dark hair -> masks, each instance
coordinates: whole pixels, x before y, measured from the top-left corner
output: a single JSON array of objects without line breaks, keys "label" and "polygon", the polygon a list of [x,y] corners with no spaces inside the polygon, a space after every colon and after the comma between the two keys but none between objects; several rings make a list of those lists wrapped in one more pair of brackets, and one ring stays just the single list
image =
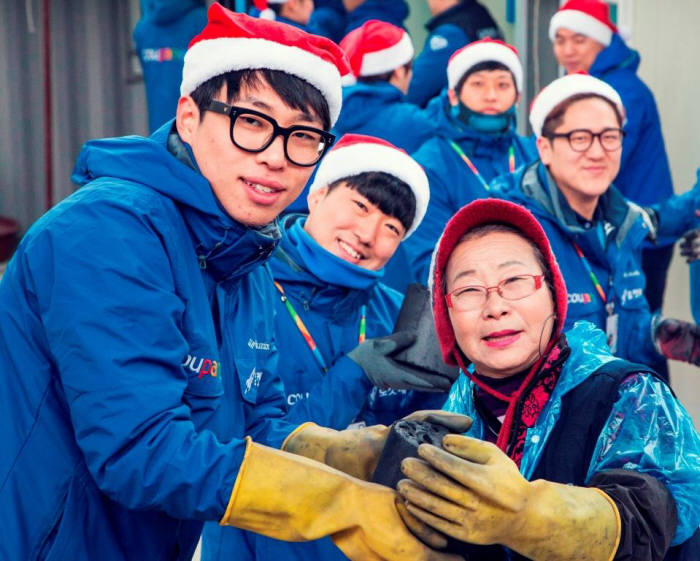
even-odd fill
[{"label": "dark hair", "polygon": [[508,71],[513,81],[514,86],[517,88],[515,78],[512,72],[508,67],[501,63],[496,61],[484,61],[472,66],[459,80],[455,88],[455,92],[459,95],[468,77],[474,73],[484,71],[490,71],[503,70]]},{"label": "dark hair", "polygon": [[397,69],[402,68],[406,69],[407,71],[411,69],[413,65],[413,61],[411,59],[409,62],[390,71],[385,73],[369,76],[361,76],[357,78],[357,81],[361,83],[367,83],[388,82],[393,74]]},{"label": "dark hair", "polygon": [[[535,257],[543,272],[545,278],[545,282],[549,288],[550,292],[554,293],[553,286],[553,274],[540,248],[520,230],[513,226],[506,223],[495,222],[477,226],[465,233],[458,241],[455,247],[463,242],[474,239],[481,238],[491,233],[509,233],[516,234],[528,243],[532,249]],[[443,274],[443,292],[447,293],[446,278]]]},{"label": "dark hair", "polygon": [[262,86],[266,82],[282,99],[289,107],[302,111],[311,111],[322,121],[324,130],[330,130],[330,112],[327,101],[318,89],[303,79],[283,71],[266,69],[245,69],[232,71],[213,77],[201,84],[190,94],[200,110],[200,120],[204,112],[216,94],[226,85],[227,103],[231,103],[237,99],[243,86],[254,89]]},{"label": "dark hair", "polygon": [[393,217],[400,221],[406,230],[410,228],[415,217],[416,209],[416,198],[411,188],[407,183],[392,175],[384,172],[364,172],[359,174],[339,179],[328,185],[328,193],[343,183],[348,187],[355,190],[377,207],[385,214]]},{"label": "dark hair", "polygon": [[614,110],[619,126],[622,126],[623,118],[619,108],[609,99],[598,94],[590,93],[578,93],[562,101],[551,110],[543,123],[541,136],[549,138],[562,123],[566,112],[570,106],[579,101],[591,98],[598,98],[608,103]]}]

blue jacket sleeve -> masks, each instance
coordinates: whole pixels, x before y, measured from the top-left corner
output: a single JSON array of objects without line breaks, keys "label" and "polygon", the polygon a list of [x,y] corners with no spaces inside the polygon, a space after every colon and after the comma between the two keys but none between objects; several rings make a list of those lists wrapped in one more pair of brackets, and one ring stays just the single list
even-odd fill
[{"label": "blue jacket sleeve", "polygon": [[700,438],[689,415],[682,405],[671,393],[667,385],[648,374],[639,374],[631,376],[621,384],[619,397],[597,442],[586,478],[587,482],[599,471],[620,468],[649,474],[662,482],[672,494],[676,504],[678,524],[672,545],[682,543],[694,533],[700,523],[700,504],[697,499],[700,495]]},{"label": "blue jacket sleeve", "polygon": [[36,246],[29,264],[35,279],[34,289],[49,348],[59,374],[77,441],[96,484],[106,495],[128,508],[161,510],[176,518],[219,519],[223,514],[243,457],[245,443],[237,438],[223,445],[210,431],[196,432],[186,398],[188,379],[181,363],[190,348],[177,324],[185,311],[184,301],[177,294],[170,263],[160,235],[168,231],[154,228],[149,217],[137,216],[127,208],[92,201],[84,212],[92,217],[87,221],[76,221],[65,215],[56,231],[46,229],[32,241]]},{"label": "blue jacket sleeve", "polygon": [[698,214],[700,210],[700,168],[696,172],[696,184],[688,191],[679,195],[675,195],[656,204],[650,205],[656,214],[658,222],[657,235],[661,238],[669,238],[673,241],[677,240],[689,230],[696,228],[700,225],[700,218]]},{"label": "blue jacket sleeve", "polygon": [[469,39],[461,28],[452,24],[446,24],[436,28],[429,36],[420,55],[414,60],[413,69],[413,75],[406,100],[420,106],[424,106],[447,85],[447,79],[446,70],[449,59],[453,52],[468,43]]},{"label": "blue jacket sleeve", "polygon": [[309,398],[301,400],[291,407],[287,416],[287,422],[299,424],[303,422],[311,421],[323,426],[339,430],[346,428],[355,418],[362,409],[373,386],[361,368],[351,358],[343,356],[333,364],[320,382],[310,390]]}]

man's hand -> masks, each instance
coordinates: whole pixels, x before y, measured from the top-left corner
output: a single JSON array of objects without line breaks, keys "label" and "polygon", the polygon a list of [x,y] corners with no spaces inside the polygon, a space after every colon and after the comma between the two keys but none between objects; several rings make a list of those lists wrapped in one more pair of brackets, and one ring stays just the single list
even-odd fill
[{"label": "man's hand", "polygon": [[663,356],[672,359],[687,362],[700,367],[700,327],[692,323],[676,319],[657,316],[652,324],[654,342],[657,349]]}]

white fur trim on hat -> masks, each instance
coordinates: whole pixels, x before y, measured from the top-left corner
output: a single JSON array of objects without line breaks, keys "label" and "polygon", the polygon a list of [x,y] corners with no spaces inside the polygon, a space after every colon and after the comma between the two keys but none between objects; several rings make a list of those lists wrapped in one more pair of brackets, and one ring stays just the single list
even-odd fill
[{"label": "white fur trim on hat", "polygon": [[594,17],[582,11],[566,9],[556,12],[550,21],[549,32],[549,37],[551,41],[555,40],[557,29],[563,28],[585,35],[597,41],[605,46],[609,45],[612,39],[613,31],[605,24]]},{"label": "white fur trim on hat", "polygon": [[604,81],[586,74],[570,74],[557,79],[544,88],[535,98],[530,111],[529,120],[536,137],[541,136],[543,124],[550,113],[556,106],[570,97],[578,94],[587,93],[599,95],[609,100],[619,107],[624,120],[625,108],[617,91]]},{"label": "white fur trim on hat", "polygon": [[428,179],[422,167],[411,157],[406,153],[394,148],[380,144],[366,143],[360,143],[329,151],[319,165],[314,181],[309,190],[311,192],[331,184],[338,180],[368,172],[384,172],[396,177],[409,185],[416,199],[415,215],[411,226],[407,229],[404,239],[408,238],[416,229],[422,220],[426,212],[430,196]]},{"label": "white fur trim on hat", "polygon": [[372,76],[389,72],[406,64],[413,59],[414,51],[412,43],[408,34],[405,31],[400,41],[388,48],[377,51],[364,54],[360,71],[360,76]]},{"label": "white fur trim on hat", "polygon": [[484,42],[469,45],[454,55],[449,62],[447,68],[448,84],[449,89],[454,89],[467,71],[474,66],[483,62],[492,61],[500,63],[507,67],[512,73],[514,77],[517,90],[522,92],[523,80],[523,72],[521,62],[515,52],[510,47],[493,42]]},{"label": "white fur trim on hat", "polygon": [[303,79],[319,90],[328,103],[331,121],[331,125],[335,124],[340,112],[342,102],[341,79],[338,69],[334,64],[298,47],[283,44],[260,38],[237,38],[224,37],[199,41],[190,47],[184,56],[183,77],[180,90],[181,95],[187,95],[210,78],[230,71],[257,68],[283,71]]}]

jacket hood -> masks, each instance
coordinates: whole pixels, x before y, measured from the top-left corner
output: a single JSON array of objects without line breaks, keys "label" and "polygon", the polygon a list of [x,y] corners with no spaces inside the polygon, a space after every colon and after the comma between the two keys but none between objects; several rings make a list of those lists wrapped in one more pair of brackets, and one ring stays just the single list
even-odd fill
[{"label": "jacket hood", "polygon": [[135,183],[157,192],[173,201],[180,210],[192,233],[201,268],[211,267],[219,278],[239,276],[269,256],[281,236],[276,221],[258,230],[239,223],[227,214],[216,198],[209,183],[196,168],[196,164],[188,165],[182,160],[189,156],[177,157],[168,149],[168,143],[178,143],[171,149],[185,153],[185,145],[175,133],[171,134],[175,120],[170,120],[148,138],[132,136],[91,140],[82,147],[73,172],[72,180],[79,185],[84,185],[103,177],[114,178]]},{"label": "jacket hood", "polygon": [[387,82],[371,84],[358,83],[343,87],[343,109],[336,126],[339,130],[348,131],[356,130],[361,128],[375,117],[378,105],[389,105],[403,102],[404,94],[397,88]]},{"label": "jacket hood", "polygon": [[636,73],[640,63],[640,56],[638,52],[627,46],[619,34],[614,33],[610,45],[604,49],[599,53],[589,71],[590,74],[599,78],[604,78],[605,74],[611,71],[619,69],[625,69],[630,71]]},{"label": "jacket hood", "polygon": [[147,0],[144,12],[144,18],[149,19],[158,24],[166,24],[175,21],[191,10],[198,7],[206,7],[205,0]]}]

